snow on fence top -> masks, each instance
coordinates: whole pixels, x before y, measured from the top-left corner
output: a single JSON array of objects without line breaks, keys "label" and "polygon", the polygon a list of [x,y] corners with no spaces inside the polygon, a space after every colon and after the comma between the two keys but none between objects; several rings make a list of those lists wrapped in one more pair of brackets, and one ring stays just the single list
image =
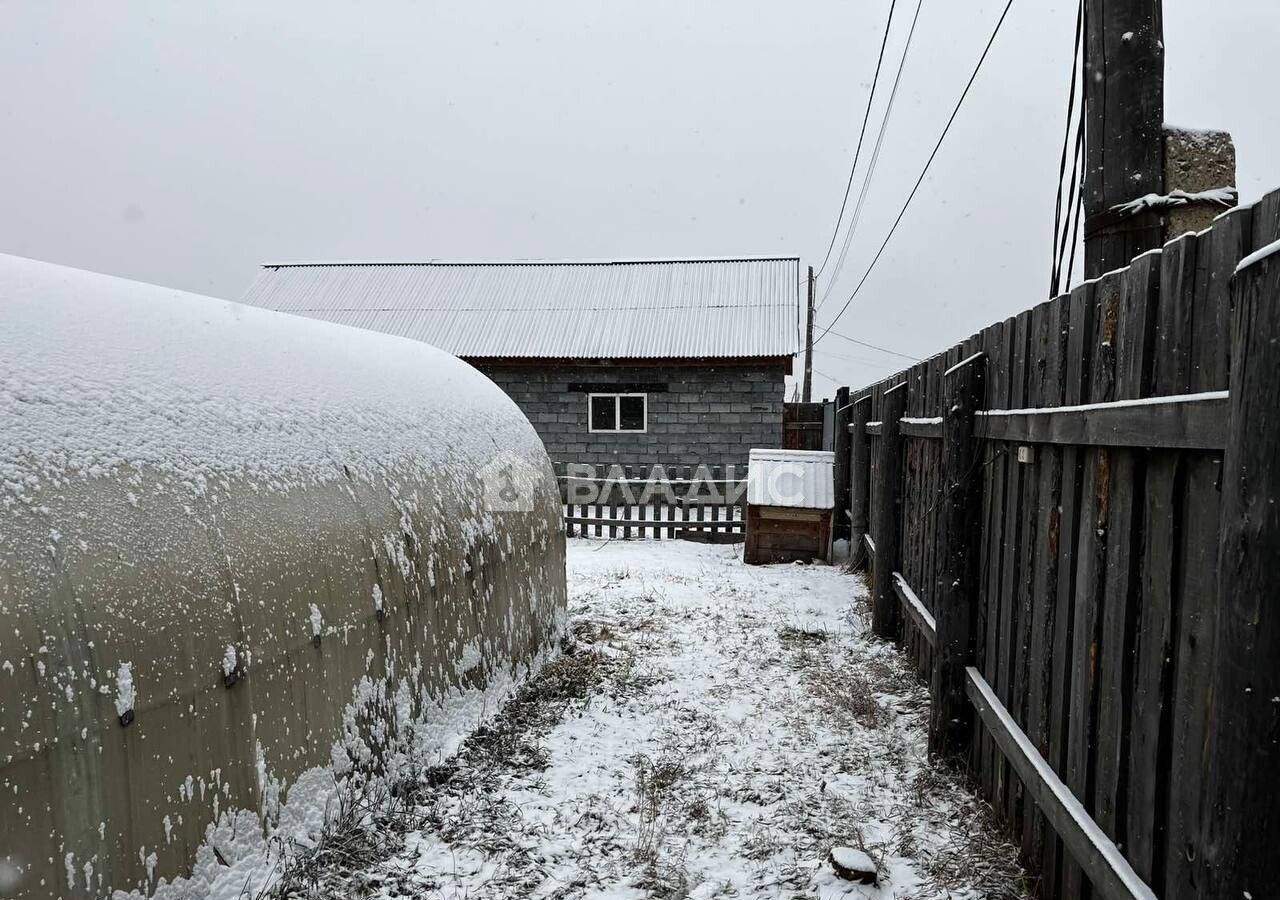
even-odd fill
[{"label": "snow on fence top", "polygon": [[834,509],[834,453],[829,451],[812,451],[765,449],[751,449],[749,456],[747,503],[751,505],[819,509]]},{"label": "snow on fence top", "polygon": [[280,867],[267,848],[311,842],[342,777],[395,779],[449,754],[553,644],[564,617],[564,543],[558,487],[541,442],[524,416],[499,388],[462,361],[418,342],[18,258],[0,255],[0,822],[0,892],[35,898],[139,893],[160,898],[255,896]]}]

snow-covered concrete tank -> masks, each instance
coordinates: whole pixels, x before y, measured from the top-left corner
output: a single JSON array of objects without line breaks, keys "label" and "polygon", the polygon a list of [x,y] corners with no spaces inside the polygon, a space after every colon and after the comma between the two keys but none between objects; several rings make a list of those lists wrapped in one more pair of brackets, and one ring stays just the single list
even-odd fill
[{"label": "snow-covered concrete tank", "polygon": [[554,473],[534,429],[504,393],[468,365],[420,343],[13,257],[0,257],[0,896],[108,896],[118,890],[176,896],[237,895],[273,836],[284,843],[315,830],[336,775],[396,776],[448,753],[556,641],[565,609],[564,537]]}]

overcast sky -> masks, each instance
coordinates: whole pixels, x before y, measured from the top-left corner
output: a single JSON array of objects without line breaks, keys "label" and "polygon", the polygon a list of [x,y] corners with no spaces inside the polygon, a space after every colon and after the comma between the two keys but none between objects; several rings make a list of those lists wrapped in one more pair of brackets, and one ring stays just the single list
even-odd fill
[{"label": "overcast sky", "polygon": [[[0,250],[237,300],[262,262],[281,259],[580,258],[787,254],[817,266],[827,248],[871,79],[888,0],[399,3],[243,2],[0,2]],[[1053,203],[1074,23],[1073,2],[1017,0],[968,103],[890,247],[837,331],[920,357],[1041,300],[1047,286]],[[1263,86],[1275,84],[1280,8],[1273,0],[1167,0],[1165,11],[1167,121],[1234,132],[1243,201],[1280,185],[1280,109]],[[861,275],[915,179],[1004,4],[995,0],[925,0],[882,155],[846,265],[817,318],[825,326]],[[829,394],[834,383],[865,384],[903,361],[828,336],[815,354],[815,394]],[[914,2],[901,0],[887,67],[894,65]]]}]

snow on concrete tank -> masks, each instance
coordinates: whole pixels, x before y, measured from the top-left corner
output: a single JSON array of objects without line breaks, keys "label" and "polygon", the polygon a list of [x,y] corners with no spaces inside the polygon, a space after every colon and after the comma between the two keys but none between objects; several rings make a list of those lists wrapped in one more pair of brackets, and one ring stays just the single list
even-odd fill
[{"label": "snow on concrete tank", "polygon": [[338,776],[393,777],[442,757],[532,669],[559,636],[565,605],[564,539],[556,480],[542,445],[523,414],[495,385],[458,359],[420,343],[14,257],[0,257],[0,897],[103,897],[121,891],[177,896],[238,895],[273,834],[285,843],[314,831]]}]

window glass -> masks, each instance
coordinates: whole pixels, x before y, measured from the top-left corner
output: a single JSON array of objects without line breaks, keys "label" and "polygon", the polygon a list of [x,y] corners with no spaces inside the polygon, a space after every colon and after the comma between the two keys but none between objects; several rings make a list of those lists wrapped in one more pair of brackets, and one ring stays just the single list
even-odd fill
[{"label": "window glass", "polygon": [[645,427],[645,412],[646,398],[642,396],[622,396],[618,398],[619,404],[619,429],[626,431],[642,431]]},{"label": "window glass", "polygon": [[594,430],[616,430],[616,395],[600,395],[590,397],[590,427]]}]

